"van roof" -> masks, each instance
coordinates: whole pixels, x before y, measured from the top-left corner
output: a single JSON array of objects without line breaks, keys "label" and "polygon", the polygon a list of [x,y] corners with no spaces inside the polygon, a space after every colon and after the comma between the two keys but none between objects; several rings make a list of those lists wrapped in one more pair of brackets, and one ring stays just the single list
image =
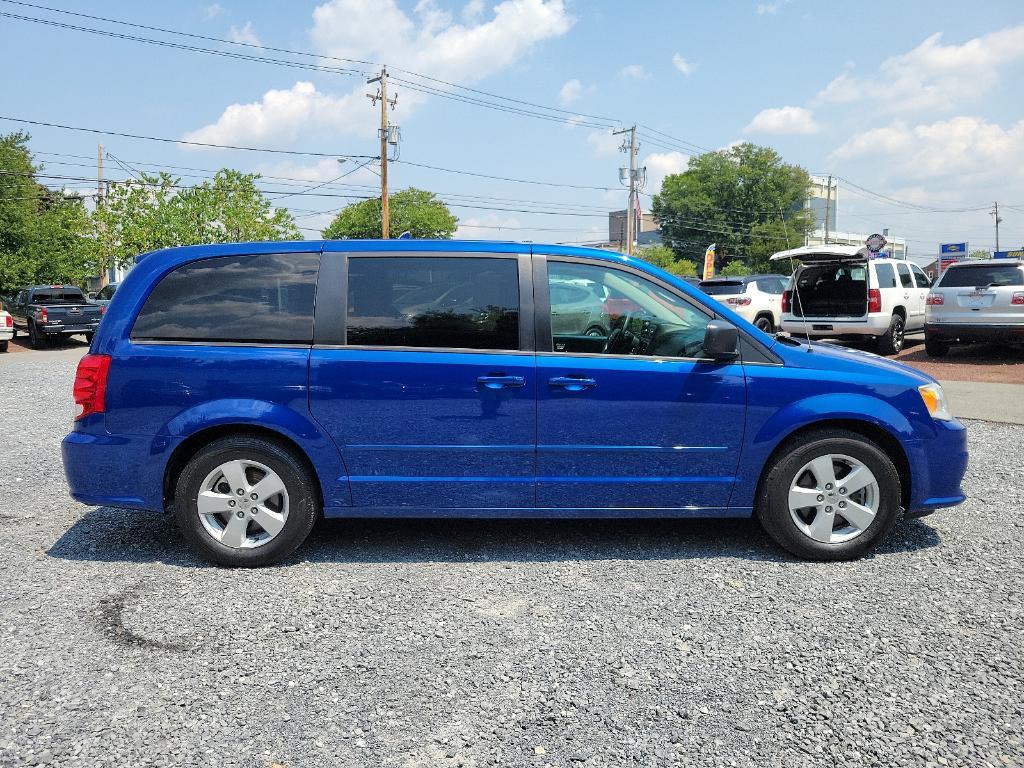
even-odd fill
[{"label": "van roof", "polygon": [[805,260],[811,260],[815,257],[832,258],[850,258],[857,257],[866,259],[871,258],[872,253],[863,246],[852,246],[833,244],[803,246],[778,252],[769,257],[771,261],[776,261],[788,259]]}]

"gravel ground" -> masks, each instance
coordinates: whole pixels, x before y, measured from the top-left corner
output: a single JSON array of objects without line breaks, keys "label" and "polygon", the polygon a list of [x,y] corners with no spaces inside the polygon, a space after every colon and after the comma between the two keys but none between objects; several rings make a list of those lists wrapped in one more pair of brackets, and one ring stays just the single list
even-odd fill
[{"label": "gravel ground", "polygon": [[86,766],[582,766],[665,765],[1024,766],[1024,618],[1020,446],[1024,427],[972,423],[967,504],[903,526],[876,556],[848,564],[810,564],[787,559],[748,521],[562,522],[338,522],[320,524],[296,561],[261,571],[217,570],[195,561],[164,516],[78,505],[67,498],[57,444],[70,423],[69,388],[78,349],[1,358],[0,579],[0,765]]}]

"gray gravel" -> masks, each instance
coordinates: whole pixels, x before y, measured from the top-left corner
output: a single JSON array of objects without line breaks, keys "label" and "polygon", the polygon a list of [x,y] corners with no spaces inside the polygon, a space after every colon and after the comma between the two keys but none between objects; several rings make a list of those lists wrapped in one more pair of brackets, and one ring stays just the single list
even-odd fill
[{"label": "gray gravel", "polygon": [[320,524],[296,561],[263,571],[218,570],[198,563],[181,543],[172,522],[160,515],[80,506],[67,498],[58,445],[70,422],[69,385],[79,350],[0,356],[0,580],[0,765],[86,766],[528,766],[719,765],[1024,766],[1024,641],[1020,448],[1024,427],[971,423],[972,463],[965,506],[906,524],[876,556],[849,564],[807,564],[784,557],[752,522],[719,521],[589,522],[333,522]]}]

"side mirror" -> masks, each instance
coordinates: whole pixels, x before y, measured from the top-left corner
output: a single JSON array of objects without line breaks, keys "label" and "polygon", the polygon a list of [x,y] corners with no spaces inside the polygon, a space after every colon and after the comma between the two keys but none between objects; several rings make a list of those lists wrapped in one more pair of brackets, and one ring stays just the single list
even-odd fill
[{"label": "side mirror", "polygon": [[703,352],[707,357],[717,361],[723,361],[733,359],[738,356],[739,334],[738,329],[730,323],[724,320],[712,320],[706,327],[705,335],[703,343]]}]

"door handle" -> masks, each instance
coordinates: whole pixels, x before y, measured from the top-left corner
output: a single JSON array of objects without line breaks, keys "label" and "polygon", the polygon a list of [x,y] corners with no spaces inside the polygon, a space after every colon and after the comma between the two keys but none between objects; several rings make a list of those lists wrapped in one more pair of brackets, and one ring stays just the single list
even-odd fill
[{"label": "door handle", "polygon": [[525,386],[525,377],[519,376],[495,375],[488,375],[486,376],[480,376],[476,379],[478,385],[494,390],[509,388],[521,388]]},{"label": "door handle", "polygon": [[596,387],[597,383],[595,379],[586,377],[561,376],[550,378],[548,384],[553,388],[559,388],[569,392],[578,392]]}]

